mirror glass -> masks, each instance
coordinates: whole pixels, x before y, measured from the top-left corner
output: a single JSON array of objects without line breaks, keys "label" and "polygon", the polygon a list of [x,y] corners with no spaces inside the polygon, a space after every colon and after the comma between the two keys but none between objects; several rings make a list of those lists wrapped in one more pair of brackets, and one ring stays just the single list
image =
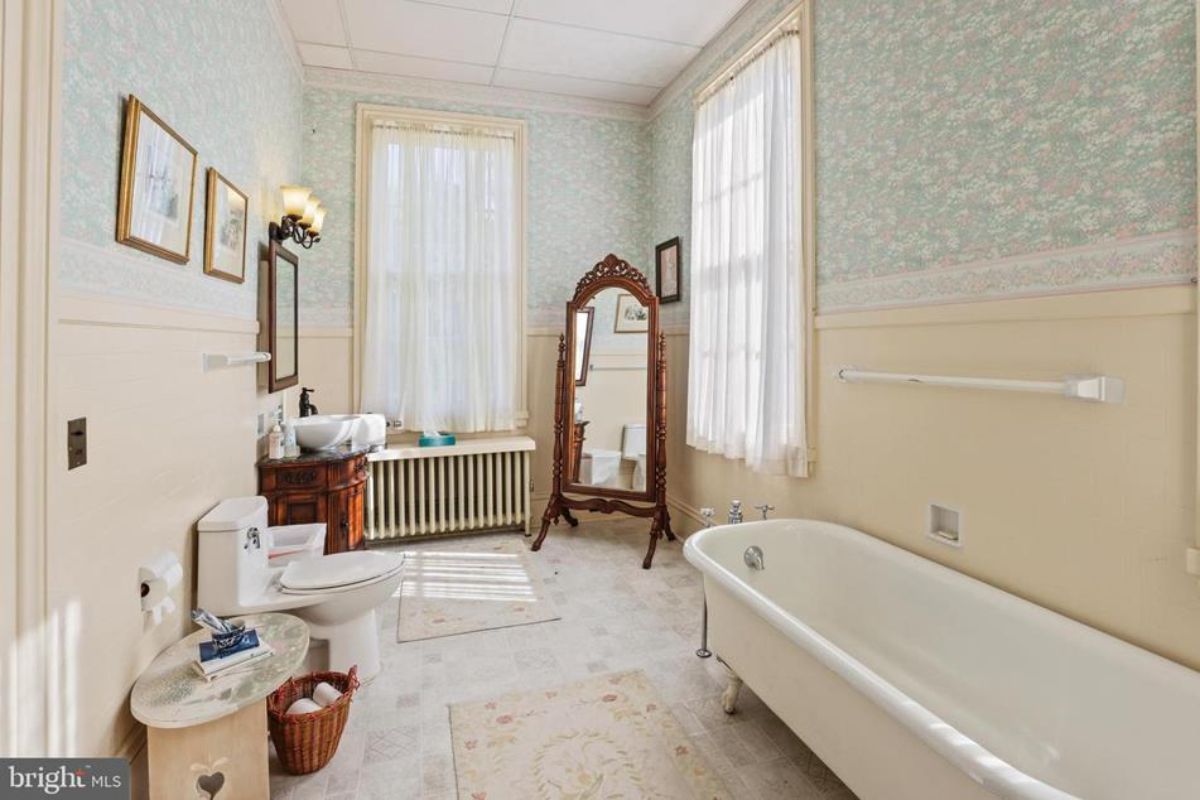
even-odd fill
[{"label": "mirror glass", "polygon": [[620,288],[606,288],[594,295],[576,315],[571,344],[576,372],[573,399],[574,434],[568,467],[568,479],[580,488],[592,487],[638,493],[647,492],[646,465],[648,417],[651,406],[649,394],[650,310],[632,295]]}]

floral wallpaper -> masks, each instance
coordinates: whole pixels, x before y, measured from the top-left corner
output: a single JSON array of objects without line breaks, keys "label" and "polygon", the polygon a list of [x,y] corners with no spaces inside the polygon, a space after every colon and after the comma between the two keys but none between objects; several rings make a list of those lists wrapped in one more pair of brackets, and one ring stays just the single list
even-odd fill
[{"label": "floral wallpaper", "polygon": [[[820,301],[823,309],[1186,280],[1194,271],[1194,236],[1159,236],[1195,225],[1195,162],[1194,9],[1191,1],[996,3],[983,0],[845,0],[816,4],[816,68],[818,148],[818,229]],[[1005,262],[1001,260],[1036,253],[1040,258]]]},{"label": "floral wallpaper", "polygon": [[[62,212],[59,278],[60,287],[248,318],[257,317],[257,248],[266,244],[266,224],[278,211],[278,186],[299,179],[302,132],[302,92],[299,71],[293,66],[265,3],[246,0],[211,0],[164,3],[153,0],[68,0],[65,13],[62,148]],[[198,151],[189,264],[179,265],[115,242],[115,229],[124,99],[135,94]],[[212,165],[249,196],[246,282],[238,285],[203,274],[205,171]]]},{"label": "floral wallpaper", "polygon": [[[815,3],[818,303],[822,312],[1187,281],[1195,272],[1195,179],[1194,10],[1191,1],[997,3],[984,0],[840,0]],[[712,72],[686,77],[688,89],[663,107],[650,126],[653,173],[651,231],[654,241],[682,234],[689,257],[691,94]],[[770,0],[751,9],[764,26],[789,4]],[[717,66],[752,35],[715,43]]]},{"label": "floral wallpaper", "polygon": [[322,242],[305,256],[305,285],[302,292],[301,324],[307,326],[347,326],[351,324],[353,264],[355,108],[361,102],[519,118],[527,120],[528,140],[527,230],[527,293],[531,324],[561,324],[565,306],[580,276],[611,251],[644,269],[648,268],[646,201],[650,183],[649,154],[644,122],[584,115],[435,101],[341,88],[308,87],[305,92],[304,180],[323,200],[329,209]]}]

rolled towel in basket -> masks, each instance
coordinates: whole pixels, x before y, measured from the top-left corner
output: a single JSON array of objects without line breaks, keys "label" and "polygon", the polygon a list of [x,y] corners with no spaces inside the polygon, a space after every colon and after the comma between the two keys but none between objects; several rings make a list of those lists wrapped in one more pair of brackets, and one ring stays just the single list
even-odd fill
[{"label": "rolled towel in basket", "polygon": [[341,697],[341,693],[337,689],[327,682],[320,682],[313,688],[313,701],[321,707],[327,707],[335,702]]},{"label": "rolled towel in basket", "polygon": [[322,706],[308,698],[299,698],[289,706],[285,713],[289,715],[306,714],[321,710]]}]

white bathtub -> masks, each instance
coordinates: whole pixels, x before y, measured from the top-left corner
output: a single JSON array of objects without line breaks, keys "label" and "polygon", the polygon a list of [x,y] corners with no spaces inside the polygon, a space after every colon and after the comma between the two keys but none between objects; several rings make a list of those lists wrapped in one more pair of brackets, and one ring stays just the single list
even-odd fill
[{"label": "white bathtub", "polygon": [[[1011,798],[1111,800],[1194,800],[1200,797],[1200,674],[850,528],[806,520],[779,520],[708,529],[686,539],[685,557],[704,573],[711,648],[864,800]],[[742,553],[753,544],[764,550],[764,570],[746,567]]]}]

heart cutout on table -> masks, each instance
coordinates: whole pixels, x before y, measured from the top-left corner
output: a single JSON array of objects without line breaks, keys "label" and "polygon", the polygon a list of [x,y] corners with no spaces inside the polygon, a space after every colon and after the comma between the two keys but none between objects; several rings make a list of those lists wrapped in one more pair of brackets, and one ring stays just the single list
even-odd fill
[{"label": "heart cutout on table", "polygon": [[200,776],[197,780],[196,784],[199,789],[207,793],[209,800],[213,800],[224,786],[225,778],[223,772],[216,772],[214,773]]}]

